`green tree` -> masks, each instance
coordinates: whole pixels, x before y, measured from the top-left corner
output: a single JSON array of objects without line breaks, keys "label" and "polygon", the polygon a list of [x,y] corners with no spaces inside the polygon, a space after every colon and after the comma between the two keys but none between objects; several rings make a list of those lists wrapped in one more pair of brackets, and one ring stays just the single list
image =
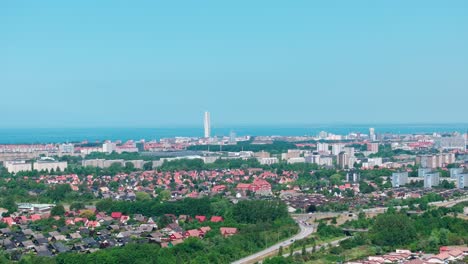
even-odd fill
[{"label": "green tree", "polygon": [[135,193],[136,197],[136,200],[139,201],[146,201],[151,200],[151,198],[149,194],[145,192],[137,192]]},{"label": "green tree", "polygon": [[7,209],[9,214],[13,213],[17,211],[18,207],[13,196],[11,195],[10,195],[6,197],[2,200],[2,207],[6,209]]},{"label": "green tree", "polygon": [[342,176],[339,174],[332,174],[334,175],[330,176],[329,181],[330,179],[330,184],[333,185],[341,185],[342,183]]},{"label": "green tree", "polygon": [[416,230],[410,218],[403,214],[396,213],[394,214],[389,214],[388,213],[377,216],[375,222],[370,231],[370,233],[372,240],[376,245],[394,247],[399,246],[406,245],[413,241],[416,237]]},{"label": "green tree", "polygon": [[70,209],[71,210],[80,210],[85,208],[85,204],[81,202],[73,202],[72,204],[71,202]]},{"label": "green tree", "polygon": [[168,190],[162,190],[159,194],[158,196],[161,201],[165,201],[170,199],[171,197],[171,192]]},{"label": "green tree", "polygon": [[51,215],[54,216],[64,216],[65,212],[64,206],[61,204],[59,204],[57,205],[51,209]]}]

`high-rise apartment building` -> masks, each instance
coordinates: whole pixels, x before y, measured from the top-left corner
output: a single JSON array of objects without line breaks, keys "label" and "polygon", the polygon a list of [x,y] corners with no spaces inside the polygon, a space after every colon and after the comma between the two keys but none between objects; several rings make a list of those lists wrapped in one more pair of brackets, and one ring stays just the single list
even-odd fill
[{"label": "high-rise apartment building", "polygon": [[396,172],[392,173],[392,186],[395,187],[399,187],[403,186],[408,183],[408,172]]}]

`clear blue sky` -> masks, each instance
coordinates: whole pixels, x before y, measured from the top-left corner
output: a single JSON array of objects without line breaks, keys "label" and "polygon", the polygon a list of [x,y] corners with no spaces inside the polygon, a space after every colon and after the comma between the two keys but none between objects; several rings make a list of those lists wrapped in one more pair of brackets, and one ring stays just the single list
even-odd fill
[{"label": "clear blue sky", "polygon": [[0,127],[51,127],[140,126],[151,127],[202,124],[203,111],[210,110],[214,125],[243,124],[309,124],[343,122],[348,123],[467,122],[468,74],[468,1],[389,0],[385,1],[335,1],[331,0],[309,1],[238,0],[234,1],[120,1],[114,0],[48,1],[30,1],[13,0],[0,2]]}]

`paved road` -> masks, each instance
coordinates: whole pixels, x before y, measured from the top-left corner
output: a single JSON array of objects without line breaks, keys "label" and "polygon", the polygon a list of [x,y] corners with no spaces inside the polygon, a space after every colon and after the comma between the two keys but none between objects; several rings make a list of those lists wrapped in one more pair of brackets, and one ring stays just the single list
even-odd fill
[{"label": "paved road", "polygon": [[307,237],[314,232],[315,227],[312,225],[307,225],[305,222],[306,218],[302,217],[295,220],[298,222],[300,228],[300,232],[294,236],[288,239],[278,243],[266,249],[249,256],[231,263],[234,264],[247,264],[254,263],[260,259],[263,256],[270,254],[278,250],[281,246],[286,247],[292,244],[294,241],[302,239]]}]

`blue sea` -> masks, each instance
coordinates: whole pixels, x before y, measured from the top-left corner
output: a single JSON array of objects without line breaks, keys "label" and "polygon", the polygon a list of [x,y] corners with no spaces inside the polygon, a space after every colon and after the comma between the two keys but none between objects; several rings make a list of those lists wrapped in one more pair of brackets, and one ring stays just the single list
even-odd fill
[{"label": "blue sea", "polygon": [[[172,137],[199,137],[203,136],[203,127],[179,127],[177,128],[62,128],[14,128],[0,128],[0,144],[45,143],[78,142],[86,140],[92,142],[107,140],[141,140],[139,139],[151,140]],[[370,127],[374,127],[376,134],[389,133],[406,134],[442,132],[456,132],[465,133],[468,128],[468,123],[463,123],[459,124],[372,124],[356,124],[348,125],[344,124],[334,125],[263,126],[246,126],[212,127],[212,136],[228,136],[232,130],[238,136],[243,136],[247,135],[256,136],[266,136],[270,135],[287,136],[293,136],[316,135],[321,131],[325,131],[337,134],[347,134],[351,132],[358,132],[367,134]]]}]

